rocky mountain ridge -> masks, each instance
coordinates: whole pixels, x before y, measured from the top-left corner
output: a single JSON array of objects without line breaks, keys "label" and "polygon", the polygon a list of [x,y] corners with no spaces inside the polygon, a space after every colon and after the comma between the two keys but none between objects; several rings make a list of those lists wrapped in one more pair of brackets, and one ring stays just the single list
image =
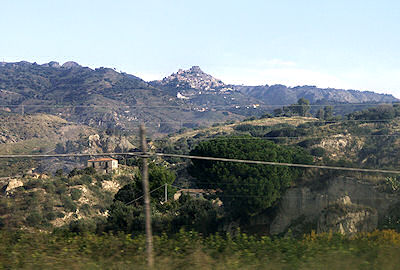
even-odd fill
[{"label": "rocky mountain ridge", "polygon": [[241,119],[251,116],[259,116],[272,109],[270,105],[286,105],[295,103],[302,97],[309,99],[311,103],[335,104],[340,103],[364,103],[399,102],[393,96],[360,91],[333,89],[321,89],[313,86],[289,87],[281,85],[247,86],[229,85],[202,71],[197,65],[187,70],[181,70],[159,81],[147,82],[133,75],[118,72],[113,69],[103,67],[94,69],[82,66],[75,62],[70,61],[61,65],[55,61],[40,65],[23,61],[16,63],[0,62],[0,103],[3,110],[19,113],[45,113],[57,115],[69,121],[85,124],[98,128],[116,128],[126,130],[133,130],[140,121],[148,122],[154,134],[166,134],[184,127],[191,127]]}]

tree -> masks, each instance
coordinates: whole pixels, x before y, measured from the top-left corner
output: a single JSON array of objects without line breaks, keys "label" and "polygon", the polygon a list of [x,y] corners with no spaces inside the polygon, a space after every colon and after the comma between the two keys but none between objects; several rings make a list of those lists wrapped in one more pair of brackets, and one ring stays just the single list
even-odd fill
[{"label": "tree", "polygon": [[321,119],[319,120],[324,120],[325,118],[325,113],[323,109],[321,108],[317,111],[316,116],[316,118]]},{"label": "tree", "polygon": [[301,116],[307,116],[309,115],[310,107],[310,101],[304,98],[300,98],[296,104],[289,106],[290,109],[293,113],[294,114]]},{"label": "tree", "polygon": [[218,217],[219,207],[210,201],[202,198],[198,199],[193,198],[189,195],[184,195],[184,194],[180,196],[177,204],[178,210],[171,209],[170,214],[172,214],[171,222],[172,228],[171,227],[172,232],[178,232],[181,228],[185,228],[187,230],[193,230],[201,233],[204,235],[216,232],[218,229]]},{"label": "tree", "polygon": [[143,211],[142,207],[136,207],[132,205],[127,205],[121,201],[117,200],[109,207],[109,215],[107,219],[107,230],[116,231],[123,231],[129,233],[141,231],[143,230],[144,220]]},{"label": "tree", "polygon": [[[302,170],[291,167],[239,163],[201,160],[194,160],[188,170],[191,175],[196,178],[198,187],[206,189],[214,189],[217,195],[221,200],[228,213],[235,219],[239,218],[245,222],[249,216],[255,215],[269,208],[276,202],[295,179],[301,175]],[[269,141],[252,137],[229,137],[222,140],[218,139],[202,142],[193,150],[191,151],[191,155],[219,157],[238,159],[280,162],[310,164],[313,158],[302,149],[297,147],[280,146]]]},{"label": "tree", "polygon": [[[175,173],[162,166],[157,165],[153,163],[149,163],[149,186],[151,193],[151,198],[157,202],[163,201],[165,196],[164,192],[164,188],[162,188],[165,184],[170,185],[174,182],[176,177]],[[142,187],[142,183],[141,174],[139,174],[135,177],[135,181],[126,185],[117,192],[114,199],[126,203],[130,202],[138,198],[143,194]],[[168,197],[172,197],[176,190],[176,189],[168,186]]]},{"label": "tree", "polygon": [[327,120],[332,120],[333,116],[333,110],[332,106],[325,106],[324,109],[324,119]]},{"label": "tree", "polygon": [[293,104],[289,106],[284,106],[281,108],[275,109],[273,112],[275,117],[290,117],[294,115],[304,116],[308,116],[310,111],[310,101],[304,98],[300,98],[296,104]]}]

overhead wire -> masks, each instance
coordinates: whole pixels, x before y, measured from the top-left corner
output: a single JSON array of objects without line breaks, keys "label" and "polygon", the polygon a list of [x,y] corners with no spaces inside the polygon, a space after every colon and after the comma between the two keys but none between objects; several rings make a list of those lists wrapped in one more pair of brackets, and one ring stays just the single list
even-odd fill
[{"label": "overhead wire", "polygon": [[[163,105],[151,105],[147,104],[135,105],[122,105],[118,104],[118,109],[123,108],[172,108],[187,109],[181,106],[204,107],[211,108],[230,108],[239,109],[238,106],[243,107],[249,109],[255,109],[265,107],[300,107],[304,106],[311,107],[335,107],[358,106],[379,106],[399,104],[399,102],[377,102],[375,103],[349,103],[337,104],[339,103],[331,104],[307,104],[309,105],[301,104],[257,104],[253,103],[247,104],[240,104],[240,103],[228,105],[212,105],[202,104],[198,105],[194,104],[189,104]],[[83,105],[51,104],[0,104],[0,107],[33,107],[56,108],[116,108],[116,105],[103,105],[89,104]]]},{"label": "overhead wire", "polygon": [[[149,192],[150,194],[160,189],[165,187],[165,185],[179,189],[175,193],[192,194],[199,193],[204,195],[213,195],[218,197],[216,198],[261,198],[268,197],[268,194],[263,195],[245,194],[224,194],[223,191],[219,192],[213,189],[195,188],[188,188],[171,184],[166,183],[154,189]],[[332,200],[337,201],[341,196],[334,195],[326,193],[324,194],[319,194],[319,196],[311,194],[301,194],[300,196],[290,195],[285,194],[281,198],[303,199],[305,198],[310,199],[321,199]],[[387,197],[376,198],[378,197],[371,198],[365,197],[357,198],[356,201],[377,200],[387,200]],[[142,195],[124,204],[128,206],[144,197],[145,196]],[[224,186],[223,184],[215,183],[217,185]],[[241,186],[238,184],[231,184],[237,186]],[[178,207],[175,211],[180,209],[182,207]],[[169,201],[174,198],[170,198]]]},{"label": "overhead wire", "polygon": [[128,155],[141,157],[143,156],[147,157],[151,156],[168,157],[172,157],[192,159],[213,161],[234,162],[238,163],[255,164],[261,165],[282,166],[304,168],[327,169],[334,170],[351,171],[362,172],[379,173],[396,174],[400,174],[400,171],[394,170],[371,169],[363,168],[344,167],[332,166],[319,165],[303,164],[292,163],[276,162],[253,160],[248,160],[214,157],[204,156],[186,155],[166,153],[150,152],[145,153],[141,152],[122,152],[120,153],[115,153],[79,154],[58,154],[18,155],[0,155],[0,159],[3,158],[9,159],[12,158],[36,158],[59,157],[68,157],[97,156]]}]

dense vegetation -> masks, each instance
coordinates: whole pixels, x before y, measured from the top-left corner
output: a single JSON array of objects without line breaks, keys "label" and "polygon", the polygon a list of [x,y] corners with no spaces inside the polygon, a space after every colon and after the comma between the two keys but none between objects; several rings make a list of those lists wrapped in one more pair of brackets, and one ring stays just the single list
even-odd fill
[{"label": "dense vegetation", "polygon": [[[289,230],[279,237],[260,236],[267,230],[249,226],[249,220],[261,213],[273,220],[280,199],[288,187],[306,185],[317,190],[331,177],[346,175],[356,178],[356,174],[337,172],[321,172],[280,167],[195,160],[192,162],[175,158],[164,159],[154,158],[149,166],[152,212],[157,267],[167,269],[211,269],[328,269],[397,269],[400,249],[400,235],[393,231],[380,231],[348,237],[334,234],[303,234]],[[0,195],[0,267],[9,269],[58,268],[68,265],[76,268],[145,269],[144,252],[144,222],[140,176],[140,162],[136,159],[127,159],[121,167],[121,174],[99,175],[91,168],[71,170],[68,174],[58,171],[38,179],[28,175],[18,178],[24,184]],[[348,115],[346,121],[337,121],[328,106],[317,112],[318,119],[310,117],[307,102],[301,101],[295,106],[290,107],[294,116],[252,118],[240,123],[232,123],[195,130],[186,130],[151,145],[163,152],[218,157],[282,162],[375,168],[399,168],[398,150],[400,129],[398,105],[377,107]],[[361,180],[373,179],[376,188],[396,197],[400,189],[399,176],[361,175]],[[398,204],[393,204],[379,222],[379,229],[400,229]],[[203,195],[195,197],[180,193],[179,199],[172,199],[177,190],[172,185],[205,189]],[[58,144],[60,152],[87,144],[81,135],[76,145],[68,141]],[[168,202],[164,201],[164,185],[168,186]],[[234,231],[237,225],[248,234]],[[16,162],[8,161],[10,165],[17,166]]]},{"label": "dense vegetation", "polygon": [[[110,185],[121,186],[132,181],[132,177],[128,175],[120,176],[104,175],[95,173],[92,168],[87,168],[83,170],[74,169],[67,176],[60,170],[53,176],[43,175],[38,179],[28,175],[19,179],[21,186],[12,189],[0,195],[0,226],[8,229],[25,228],[48,230],[64,225],[68,225],[69,222],[81,219],[92,220],[89,222],[101,222],[103,216],[112,202],[114,193]],[[131,173],[136,173],[132,168]]]},{"label": "dense vegetation", "polygon": [[[235,219],[239,217],[245,220],[249,217],[259,213],[270,207],[280,198],[282,194],[301,174],[301,170],[282,166],[272,166],[241,163],[200,160],[195,159],[192,166],[189,169],[190,174],[196,178],[195,184],[201,188],[216,190],[216,195],[223,202],[225,210],[229,212]],[[233,159],[309,164],[313,161],[311,156],[300,148],[281,146],[277,145],[270,141],[249,137],[226,137],[223,139],[216,139],[199,143],[191,152],[192,155],[202,156],[221,157]]]},{"label": "dense vegetation", "polygon": [[[313,234],[306,235],[300,239],[286,238],[255,237],[240,233],[233,235],[213,235],[206,237],[201,237],[198,233],[182,231],[172,236],[163,235],[154,237],[155,261],[155,269],[287,269],[347,269],[351,270],[386,269],[398,269],[400,246],[400,234],[393,231],[378,231],[366,234],[359,234],[350,238],[335,234]],[[107,234],[102,235],[84,234],[80,235],[60,233],[36,233],[0,231],[0,269],[64,269],[67,264],[69,269],[147,269],[145,259],[145,237],[121,233],[117,235]]]}]

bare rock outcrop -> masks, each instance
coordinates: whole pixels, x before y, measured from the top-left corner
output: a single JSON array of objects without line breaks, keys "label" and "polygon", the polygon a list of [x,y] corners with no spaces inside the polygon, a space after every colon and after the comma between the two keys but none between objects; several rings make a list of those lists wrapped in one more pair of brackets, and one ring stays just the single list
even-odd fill
[{"label": "bare rock outcrop", "polygon": [[359,232],[368,232],[373,230],[377,228],[378,222],[378,215],[376,209],[355,204],[353,204],[348,196],[345,196],[344,198],[336,203],[332,204],[321,212],[318,220],[317,229],[318,233],[330,231],[343,234],[353,234]]},{"label": "bare rock outcrop", "polygon": [[[374,230],[377,226],[377,222],[375,222],[375,217],[379,220],[384,218],[391,206],[400,201],[400,197],[396,194],[383,192],[377,185],[366,181],[345,177],[341,177],[329,180],[323,188],[315,189],[308,187],[297,187],[287,190],[280,203],[277,215],[269,224],[271,234],[278,234],[283,233],[301,218],[304,222],[316,223],[319,221],[321,231],[325,227],[321,224],[331,225],[334,220],[343,227],[343,231],[352,231],[360,229],[365,230]],[[336,214],[336,217],[331,210],[339,204],[344,205],[343,211],[347,214]],[[253,224],[259,224],[263,221],[262,216],[256,218],[261,222],[254,221]],[[347,196],[352,203],[346,203]],[[325,218],[320,216],[325,214]]]},{"label": "bare rock outcrop", "polygon": [[10,180],[6,186],[4,190],[7,194],[8,193],[12,192],[13,189],[20,187],[24,185],[22,181],[17,179],[10,179]]}]

